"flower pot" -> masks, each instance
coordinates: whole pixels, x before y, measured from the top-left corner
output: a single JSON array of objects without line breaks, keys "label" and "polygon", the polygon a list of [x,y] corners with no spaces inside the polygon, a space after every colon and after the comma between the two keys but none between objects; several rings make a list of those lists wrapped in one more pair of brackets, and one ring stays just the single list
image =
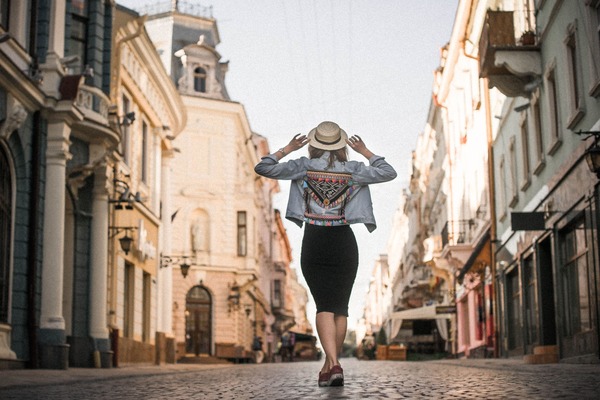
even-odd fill
[{"label": "flower pot", "polygon": [[530,31],[527,31],[523,33],[520,40],[522,45],[526,46],[527,45],[535,45],[535,33]]},{"label": "flower pot", "polygon": [[388,346],[384,345],[377,345],[376,352],[376,359],[379,360],[387,360],[388,356]]}]

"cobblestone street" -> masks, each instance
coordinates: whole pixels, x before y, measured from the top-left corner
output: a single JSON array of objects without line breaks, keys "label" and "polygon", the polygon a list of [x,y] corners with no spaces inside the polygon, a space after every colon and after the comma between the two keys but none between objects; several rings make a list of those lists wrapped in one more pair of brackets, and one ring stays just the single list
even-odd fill
[{"label": "cobblestone street", "polygon": [[518,360],[451,360],[420,362],[360,361],[353,359],[343,359],[346,381],[345,387],[320,388],[315,384],[320,363],[309,362],[251,365],[201,365],[178,368],[130,367],[108,370],[24,371],[3,371],[0,375],[0,399],[16,399],[212,399],[403,399],[482,399],[600,399],[600,365],[551,364],[547,365],[526,365]]}]

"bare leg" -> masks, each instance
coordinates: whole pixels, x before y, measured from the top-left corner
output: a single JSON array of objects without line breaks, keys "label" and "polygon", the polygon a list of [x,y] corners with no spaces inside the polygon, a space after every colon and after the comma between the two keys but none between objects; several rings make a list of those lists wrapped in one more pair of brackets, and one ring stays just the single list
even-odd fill
[{"label": "bare leg", "polygon": [[344,315],[335,314],[334,319],[336,330],[336,338],[337,352],[338,358],[341,354],[343,345],[346,335],[347,327],[347,317]]},{"label": "bare leg", "polygon": [[316,326],[320,341],[326,355],[324,364],[321,372],[326,372],[335,365],[339,364],[338,359],[338,351],[339,347],[337,341],[338,333],[334,314],[331,312],[319,312],[316,316]]}]

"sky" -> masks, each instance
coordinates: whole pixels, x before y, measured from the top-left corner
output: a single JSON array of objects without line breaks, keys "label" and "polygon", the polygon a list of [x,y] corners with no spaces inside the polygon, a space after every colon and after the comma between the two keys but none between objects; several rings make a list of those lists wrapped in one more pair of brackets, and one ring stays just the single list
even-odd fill
[{"label": "sky", "polygon": [[[350,135],[359,134],[369,149],[387,160],[399,172],[395,181],[371,186],[378,229],[371,233],[361,224],[353,227],[359,246],[359,269],[350,301],[348,325],[351,330],[362,316],[372,270],[379,255],[384,254],[402,189],[407,187],[410,176],[411,151],[415,148],[418,134],[424,129],[431,97],[434,71],[440,64],[440,48],[449,41],[458,2],[454,0],[198,0],[191,3],[212,6],[212,16],[216,19],[221,41],[216,49],[229,64],[225,84],[232,100],[243,104],[252,130],[268,139],[272,151],[284,146],[297,133],[306,134],[323,120],[335,121]],[[302,230],[289,221],[284,221],[293,251],[292,267],[298,271],[299,280],[305,285],[299,266]],[[285,214],[289,182],[281,181],[281,191],[274,199],[275,206]],[[155,0],[117,0],[118,4],[135,9],[158,2]],[[312,298],[307,306],[307,314],[314,326],[315,306]],[[349,150],[351,159],[365,161],[361,156]],[[308,155],[304,148],[288,157]]]}]

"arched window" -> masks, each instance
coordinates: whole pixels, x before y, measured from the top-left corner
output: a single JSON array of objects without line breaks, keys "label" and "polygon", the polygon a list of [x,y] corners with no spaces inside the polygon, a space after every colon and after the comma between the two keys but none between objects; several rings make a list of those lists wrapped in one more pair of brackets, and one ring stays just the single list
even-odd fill
[{"label": "arched window", "polygon": [[10,264],[11,256],[10,252],[11,248],[12,214],[12,199],[13,195],[11,169],[6,152],[2,146],[0,146],[0,323],[8,323],[8,309],[10,289]]},{"label": "arched window", "polygon": [[196,92],[200,92],[205,93],[206,91],[206,80],[207,74],[205,69],[201,67],[197,67],[194,71],[194,89]]}]

